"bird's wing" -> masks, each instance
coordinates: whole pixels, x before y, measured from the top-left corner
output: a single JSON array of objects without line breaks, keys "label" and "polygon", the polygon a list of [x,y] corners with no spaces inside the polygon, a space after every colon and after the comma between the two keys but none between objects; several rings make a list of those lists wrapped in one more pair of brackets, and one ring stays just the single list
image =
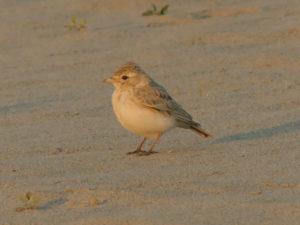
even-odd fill
[{"label": "bird's wing", "polygon": [[189,114],[174,100],[172,98],[165,89],[161,86],[157,84],[151,84],[149,88],[149,86],[142,88],[136,88],[134,89],[133,98],[135,102],[143,106],[160,112],[166,115],[167,116],[173,116],[178,121],[188,125],[197,124],[197,123],[192,120],[192,116]]}]

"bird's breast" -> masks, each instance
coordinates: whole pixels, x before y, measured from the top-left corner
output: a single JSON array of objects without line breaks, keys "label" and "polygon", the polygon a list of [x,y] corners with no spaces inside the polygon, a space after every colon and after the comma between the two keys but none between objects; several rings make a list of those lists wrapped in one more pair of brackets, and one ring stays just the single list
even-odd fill
[{"label": "bird's breast", "polygon": [[130,92],[125,91],[121,92],[116,90],[113,95],[112,99],[112,103],[114,111],[119,121],[123,127],[132,132],[146,137],[155,137],[159,134],[163,133],[175,127],[176,123],[174,118],[164,115],[158,111],[155,110],[137,103],[137,102],[133,101],[132,97]]}]

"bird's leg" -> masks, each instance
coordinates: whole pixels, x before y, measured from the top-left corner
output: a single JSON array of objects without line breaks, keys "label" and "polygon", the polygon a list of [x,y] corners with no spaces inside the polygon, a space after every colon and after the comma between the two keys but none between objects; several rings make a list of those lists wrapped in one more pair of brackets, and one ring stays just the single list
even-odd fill
[{"label": "bird's leg", "polygon": [[142,141],[136,150],[132,152],[128,152],[127,154],[133,154],[141,152],[141,149],[143,145],[147,138],[145,136],[143,140],[144,141]]},{"label": "bird's leg", "polygon": [[154,153],[158,153],[153,151],[152,151],[154,147],[158,141],[162,134],[161,134],[157,135],[157,136],[155,140],[150,148],[147,152],[139,152],[139,156],[144,156],[149,155]]}]

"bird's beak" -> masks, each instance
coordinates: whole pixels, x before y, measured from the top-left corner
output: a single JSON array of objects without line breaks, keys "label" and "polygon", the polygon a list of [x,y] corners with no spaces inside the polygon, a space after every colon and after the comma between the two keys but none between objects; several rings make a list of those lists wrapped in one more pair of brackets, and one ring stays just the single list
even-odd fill
[{"label": "bird's beak", "polygon": [[101,82],[106,83],[113,83],[116,81],[112,78],[108,78],[106,79],[105,79]]}]

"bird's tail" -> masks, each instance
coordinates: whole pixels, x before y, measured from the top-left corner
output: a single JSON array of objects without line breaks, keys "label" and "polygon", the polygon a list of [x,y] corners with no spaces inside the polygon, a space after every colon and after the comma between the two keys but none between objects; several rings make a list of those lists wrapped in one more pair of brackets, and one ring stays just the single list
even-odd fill
[{"label": "bird's tail", "polygon": [[190,127],[192,131],[193,131],[199,135],[205,138],[210,137],[208,136],[212,136],[212,135],[208,133],[200,127],[196,125],[194,125]]}]

